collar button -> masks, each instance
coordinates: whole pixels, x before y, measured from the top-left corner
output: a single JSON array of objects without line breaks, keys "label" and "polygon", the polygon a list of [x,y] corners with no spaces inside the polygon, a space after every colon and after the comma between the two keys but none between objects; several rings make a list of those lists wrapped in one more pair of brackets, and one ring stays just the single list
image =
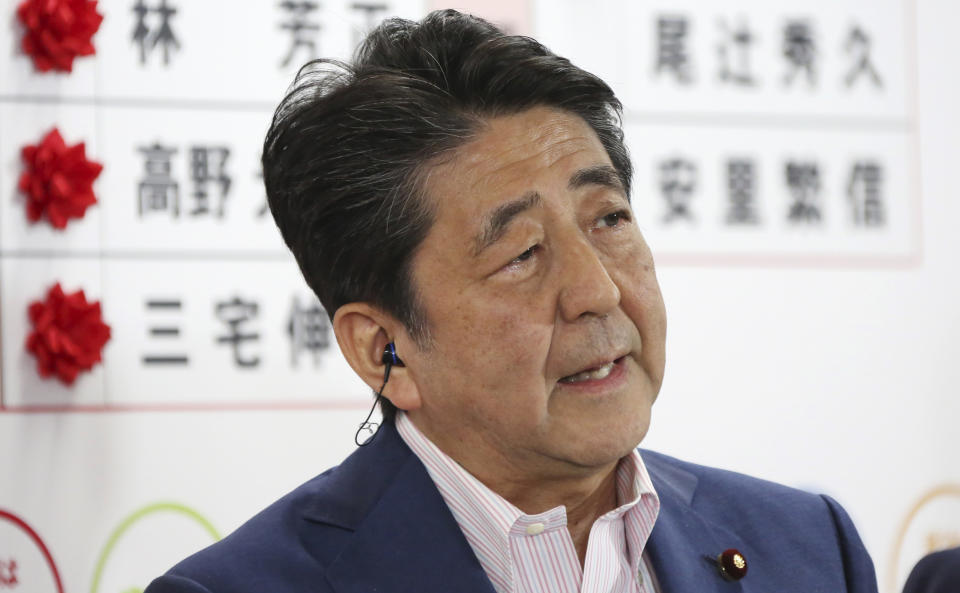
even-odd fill
[{"label": "collar button", "polygon": [[540,522],[530,524],[526,528],[526,533],[529,535],[537,535],[541,533],[545,530],[545,525]]}]

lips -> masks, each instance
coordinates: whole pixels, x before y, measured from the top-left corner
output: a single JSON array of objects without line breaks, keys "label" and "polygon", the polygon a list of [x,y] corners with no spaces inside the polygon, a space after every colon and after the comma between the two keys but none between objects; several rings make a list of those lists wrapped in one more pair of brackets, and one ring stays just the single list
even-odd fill
[{"label": "lips", "polygon": [[616,364],[620,362],[624,357],[621,356],[613,360],[599,364],[592,365],[591,367],[560,379],[560,382],[568,384],[594,380],[601,380],[607,378],[615,368]]}]

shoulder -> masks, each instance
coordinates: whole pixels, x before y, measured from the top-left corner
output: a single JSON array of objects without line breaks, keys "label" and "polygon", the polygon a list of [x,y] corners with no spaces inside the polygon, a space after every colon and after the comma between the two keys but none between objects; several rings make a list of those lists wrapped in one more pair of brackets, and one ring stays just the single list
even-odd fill
[{"label": "shoulder", "polygon": [[402,443],[394,430],[385,426],[373,445],[358,449],[340,464],[307,481],[252,517],[224,539],[183,560],[151,584],[145,593],[192,593],[213,592],[250,593],[274,590],[292,593],[326,591],[326,570],[348,544],[353,533],[377,504],[386,489],[390,488],[398,475],[409,471],[412,454]]},{"label": "shoulder", "polygon": [[903,593],[945,593],[956,590],[957,585],[960,581],[960,547],[957,547],[932,553],[922,558],[912,570],[904,586]]},{"label": "shoulder", "polygon": [[732,540],[745,542],[753,556],[765,559],[767,564],[778,566],[790,558],[815,572],[827,566],[836,566],[843,576],[848,593],[875,592],[877,587],[873,564],[851,519],[839,503],[829,496],[805,491],[740,473],[696,464],[651,451],[641,450],[641,454],[661,501],[661,514],[683,515],[689,510],[709,523],[717,534],[729,534]]},{"label": "shoulder", "polygon": [[732,471],[696,464],[652,451],[641,450],[641,455],[660,497],[680,500],[692,508],[726,525],[737,525],[743,528],[755,528],[772,523],[789,528],[801,529],[800,533],[818,528],[832,530],[842,514],[843,523],[850,521],[841,506],[828,496],[809,492],[767,480]]},{"label": "shoulder", "polygon": [[654,483],[686,499],[687,503],[695,506],[715,502],[737,506],[748,504],[751,508],[773,502],[775,507],[781,508],[785,502],[802,507],[823,508],[822,496],[771,481],[732,471],[702,465],[682,460],[660,453],[648,450],[639,450]]},{"label": "shoulder", "polygon": [[[307,556],[298,536],[305,511],[309,509],[326,484],[337,473],[337,468],[331,468],[295,489],[255,515],[226,537],[180,562],[147,588],[146,593],[199,593],[227,591],[241,592],[271,590],[298,590],[286,587],[282,581],[323,583],[322,566],[317,558]],[[270,567],[271,581],[264,582],[264,567]],[[315,574],[303,574],[311,569]]]}]

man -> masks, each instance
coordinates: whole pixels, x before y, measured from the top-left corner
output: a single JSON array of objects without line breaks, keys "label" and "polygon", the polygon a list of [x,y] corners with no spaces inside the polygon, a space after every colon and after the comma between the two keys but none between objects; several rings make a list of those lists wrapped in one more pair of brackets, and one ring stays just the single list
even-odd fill
[{"label": "man", "polygon": [[960,546],[927,554],[915,565],[904,584],[903,593],[956,593],[960,588]]},{"label": "man", "polygon": [[846,513],[830,499],[635,449],[646,433],[664,370],[665,314],[652,259],[629,206],[631,168],[619,124],[620,104],[606,84],[527,38],[506,36],[482,20],[444,10],[420,22],[388,21],[368,36],[351,67],[321,62],[304,73],[278,109],[264,146],[264,173],[271,210],[308,283],[332,315],[338,343],[355,372],[384,396],[384,424],[374,438],[342,463],[287,495],[222,541],[179,564],[152,584],[147,593],[276,591],[535,592],[877,591],[872,564]]}]

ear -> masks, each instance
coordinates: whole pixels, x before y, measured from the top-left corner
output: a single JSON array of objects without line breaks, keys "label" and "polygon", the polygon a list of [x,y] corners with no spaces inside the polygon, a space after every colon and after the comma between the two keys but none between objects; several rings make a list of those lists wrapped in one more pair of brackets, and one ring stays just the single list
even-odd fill
[{"label": "ear", "polygon": [[[336,310],[333,320],[333,329],[339,346],[347,361],[360,378],[376,392],[383,384],[386,367],[382,360],[384,350],[387,344],[392,341],[396,343],[396,337],[405,332],[402,325],[390,315],[367,303],[347,303]],[[381,394],[398,408],[404,410],[412,410],[420,407],[421,403],[419,391],[406,367],[394,365],[391,369],[388,381]],[[398,345],[397,354],[402,361],[404,356]]]}]

